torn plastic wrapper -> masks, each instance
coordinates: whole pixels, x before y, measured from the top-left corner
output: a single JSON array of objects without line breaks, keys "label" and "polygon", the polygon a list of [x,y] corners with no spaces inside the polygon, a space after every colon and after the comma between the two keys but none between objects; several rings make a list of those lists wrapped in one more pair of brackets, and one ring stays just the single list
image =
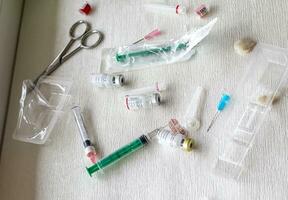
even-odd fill
[{"label": "torn plastic wrapper", "polygon": [[38,144],[44,144],[47,140],[50,134],[59,120],[59,118],[63,112],[62,111],[69,98],[69,93],[71,86],[72,82],[68,80],[63,80],[63,78],[48,77],[44,77],[38,80],[36,87],[31,80],[23,80],[21,99],[20,97],[20,108],[18,117],[17,126],[13,138],[20,141]]},{"label": "torn plastic wrapper", "polygon": [[135,45],[124,46],[116,48],[104,49],[102,50],[101,67],[101,73],[113,73],[129,71],[134,70],[138,70],[160,65],[186,61],[190,59],[194,55],[196,51],[194,47],[208,35],[213,27],[217,21],[217,18],[216,18],[210,22],[206,25],[200,28],[195,31],[190,31],[180,38],[176,40],[167,41],[162,43],[150,44],[147,43]]}]

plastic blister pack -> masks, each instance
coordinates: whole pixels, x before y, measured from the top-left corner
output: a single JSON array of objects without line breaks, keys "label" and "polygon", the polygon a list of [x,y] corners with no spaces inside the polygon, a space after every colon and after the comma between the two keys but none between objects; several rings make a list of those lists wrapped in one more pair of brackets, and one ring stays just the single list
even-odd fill
[{"label": "plastic blister pack", "polygon": [[253,142],[262,125],[267,114],[274,104],[280,97],[281,92],[287,83],[288,77],[288,51],[285,49],[275,47],[263,44],[258,44],[250,56],[249,63],[249,69],[244,79],[237,89],[232,102],[233,109],[225,128],[225,130],[219,131],[225,135],[222,136],[224,147],[217,160],[215,168],[216,172],[237,179],[240,175],[244,168],[244,161],[247,154],[253,145]]},{"label": "plastic blister pack", "polygon": [[217,17],[206,25],[200,28],[195,31],[190,31],[180,38],[160,43],[148,43],[133,45],[124,46],[116,48],[104,49],[102,50],[101,67],[101,72],[106,73],[112,73],[129,71],[133,70],[142,69],[165,64],[171,64],[177,62],[187,61],[189,59],[194,55],[196,51],[194,47],[208,35],[213,27],[217,21]]},{"label": "plastic blister pack", "polygon": [[20,99],[20,107],[16,130],[13,136],[14,139],[26,142],[38,144],[44,144],[47,140],[49,136],[63,112],[62,110],[70,97],[69,94],[72,82],[69,80],[65,80],[62,78],[57,78],[48,76],[50,77],[44,77],[40,78],[35,86],[31,80],[23,81],[21,98]]}]

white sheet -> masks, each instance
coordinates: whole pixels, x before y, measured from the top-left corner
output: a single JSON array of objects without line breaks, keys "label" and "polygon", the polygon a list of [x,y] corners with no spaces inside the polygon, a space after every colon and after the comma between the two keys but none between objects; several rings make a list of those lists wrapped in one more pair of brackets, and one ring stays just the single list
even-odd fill
[{"label": "white sheet", "polygon": [[[140,6],[143,1],[137,0],[94,0],[96,10],[93,15],[87,17],[77,13],[82,1],[62,0],[27,0],[25,9],[24,22],[19,45],[10,106],[0,170],[0,188],[1,200],[68,200],[155,199],[160,200],[189,199],[197,200],[203,196],[210,196],[220,200],[286,200],[288,195],[288,140],[287,136],[288,124],[287,118],[288,106],[286,98],[273,109],[257,137],[255,145],[247,158],[248,170],[244,172],[241,179],[236,182],[216,176],[211,171],[221,144],[214,138],[215,130],[223,125],[222,121],[229,112],[223,113],[207,137],[203,135],[213,114],[222,89],[233,90],[244,74],[243,58],[234,53],[233,46],[234,41],[244,36],[250,36],[262,42],[284,47],[287,43],[288,3],[283,0],[265,0],[261,1],[251,0],[232,1],[222,0],[215,1],[211,0],[205,1],[212,7],[211,16],[201,21],[191,14],[186,18],[182,16],[159,18],[143,13]],[[84,114],[87,120],[88,131],[97,139],[97,147],[102,155],[106,155],[142,134],[164,124],[171,117],[182,118],[197,86],[202,85],[208,90],[207,103],[203,112],[203,126],[200,132],[192,135],[198,143],[198,150],[190,153],[175,151],[156,144],[152,144],[143,149],[109,169],[101,179],[91,179],[86,173],[82,160],[83,150],[75,124],[71,117],[59,124],[58,128],[51,136],[51,143],[44,146],[40,146],[14,141],[11,137],[14,130],[18,112],[18,101],[22,80],[26,78],[35,78],[63,47],[68,41],[68,29],[78,19],[90,20],[93,27],[103,31],[106,37],[98,49],[81,51],[57,70],[56,75],[68,75],[73,77],[74,83],[73,93],[81,106],[85,108]],[[133,112],[127,111],[117,90],[98,90],[89,83],[89,74],[98,71],[101,49],[131,43],[158,26],[167,33],[160,38],[167,38],[182,34],[187,23],[189,27],[202,25],[216,16],[220,19],[209,36],[199,46],[197,55],[189,62],[159,67],[149,70],[133,72],[125,74],[131,84],[126,88],[135,88],[151,84],[157,81],[163,81],[170,85],[169,89],[163,97],[165,104],[148,111]],[[203,2],[196,0],[188,3],[193,7]]]}]

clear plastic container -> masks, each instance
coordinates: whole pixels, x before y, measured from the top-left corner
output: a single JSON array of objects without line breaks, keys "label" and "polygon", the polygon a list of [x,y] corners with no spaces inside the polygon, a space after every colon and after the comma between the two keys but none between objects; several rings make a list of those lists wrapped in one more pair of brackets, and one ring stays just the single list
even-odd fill
[{"label": "clear plastic container", "polygon": [[244,168],[244,161],[247,154],[252,147],[257,134],[262,125],[267,114],[271,108],[273,108],[272,104],[280,97],[283,87],[287,84],[288,74],[288,50],[264,44],[258,44],[251,54],[248,60],[249,70],[233,95],[233,99],[231,103],[232,111],[226,124],[219,132],[219,134],[223,134],[221,138],[224,145],[223,149],[220,153],[215,166],[215,171],[220,174],[237,179],[241,174]]},{"label": "clear plastic container", "polygon": [[59,118],[63,113],[63,109],[70,97],[69,93],[72,83],[70,80],[65,80],[62,78],[52,77],[43,77],[38,81],[36,87],[31,80],[27,80],[23,81],[22,90],[22,94],[20,100],[20,107],[16,130],[13,136],[14,139],[26,142],[38,144],[44,144],[48,139],[50,134],[59,120]]}]

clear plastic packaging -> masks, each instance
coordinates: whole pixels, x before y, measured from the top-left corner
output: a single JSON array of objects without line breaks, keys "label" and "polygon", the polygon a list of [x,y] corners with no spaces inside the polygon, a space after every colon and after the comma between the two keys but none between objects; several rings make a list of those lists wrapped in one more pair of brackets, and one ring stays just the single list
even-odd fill
[{"label": "clear plastic packaging", "polygon": [[23,81],[22,90],[22,94],[20,100],[20,107],[16,130],[13,136],[14,139],[26,142],[38,144],[44,144],[47,140],[50,134],[59,120],[59,117],[63,114],[62,110],[69,99],[69,93],[71,86],[72,82],[69,80],[64,80],[63,78],[49,77],[43,77],[39,79],[36,86],[35,86],[31,80],[27,80]]},{"label": "clear plastic packaging", "polygon": [[254,140],[262,125],[267,114],[271,108],[273,109],[272,105],[279,96],[282,90],[287,83],[288,77],[288,50],[264,44],[258,44],[250,55],[248,65],[249,65],[249,69],[245,77],[233,95],[233,100],[230,104],[233,106],[232,113],[227,121],[226,126],[223,126],[223,130],[219,130],[219,134],[223,134],[221,138],[223,141],[223,149],[220,153],[215,166],[215,171],[220,174],[237,179],[241,174],[244,168],[245,157],[253,145]]},{"label": "clear plastic packaging", "polygon": [[151,67],[156,66],[178,62],[186,61],[192,57],[196,52],[194,47],[208,35],[213,27],[217,21],[217,18],[216,18],[210,22],[206,25],[200,28],[195,31],[188,31],[185,35],[178,39],[164,42],[160,43],[150,44],[146,43],[142,44],[131,45],[108,49],[102,49],[101,68],[101,72],[106,73],[116,73],[140,69],[143,69]]}]

